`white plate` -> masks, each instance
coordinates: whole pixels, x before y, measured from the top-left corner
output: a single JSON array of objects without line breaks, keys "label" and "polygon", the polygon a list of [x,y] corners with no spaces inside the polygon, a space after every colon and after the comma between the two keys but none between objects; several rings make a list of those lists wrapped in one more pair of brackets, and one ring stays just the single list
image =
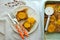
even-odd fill
[{"label": "white plate", "polygon": [[[28,6],[23,5],[21,6],[20,6],[13,10],[12,13],[15,17],[17,15],[15,14],[19,11],[25,9],[23,8],[28,8],[27,15],[28,13],[28,17],[32,17],[35,18],[36,22],[28,34],[30,34],[35,31],[38,26],[39,21],[37,20],[39,20],[39,16],[38,12],[37,12],[32,8]],[[15,29],[13,30],[17,32],[17,30],[13,27],[11,28]]]}]

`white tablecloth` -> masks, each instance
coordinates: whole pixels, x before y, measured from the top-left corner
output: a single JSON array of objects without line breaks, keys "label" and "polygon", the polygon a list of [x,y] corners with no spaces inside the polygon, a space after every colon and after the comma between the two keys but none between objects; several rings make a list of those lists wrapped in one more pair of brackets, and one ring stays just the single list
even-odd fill
[{"label": "white tablecloth", "polygon": [[[25,40],[29,40],[30,39],[30,40],[43,40],[43,27],[44,27],[43,22],[44,20],[43,20],[44,15],[43,14],[44,13],[43,10],[45,9],[43,7],[44,7],[44,1],[41,0],[41,1],[26,1],[28,6],[29,5],[30,7],[34,8],[34,9],[39,12],[39,16],[40,16],[40,23],[36,31],[31,34],[30,36],[26,39]],[[5,27],[5,35],[2,34],[0,34],[0,40],[21,40],[21,38],[19,37],[19,35],[13,31],[13,29],[10,27],[11,25],[9,24],[9,21],[8,18],[5,18],[6,19],[6,23],[5,24],[6,24],[5,26],[2,26]],[[9,12],[9,10],[15,9],[14,8],[8,8],[2,4],[0,4],[0,14],[2,14],[0,15],[1,18],[3,18],[3,17],[1,17],[1,15],[3,15],[3,14],[5,15],[5,13],[4,12]],[[5,1],[4,1],[5,2]],[[42,16],[43,16],[43,17]],[[3,31],[4,31],[4,30]]]}]

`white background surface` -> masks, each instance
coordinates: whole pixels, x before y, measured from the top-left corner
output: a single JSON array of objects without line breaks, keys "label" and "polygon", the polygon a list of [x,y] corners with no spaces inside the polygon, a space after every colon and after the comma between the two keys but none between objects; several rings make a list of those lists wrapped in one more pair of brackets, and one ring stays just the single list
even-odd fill
[{"label": "white background surface", "polygon": [[[30,39],[31,40],[43,40],[43,31],[42,31],[44,27],[43,24],[44,19],[43,21],[44,13],[43,15],[44,11],[43,13],[44,7],[44,1],[42,0],[37,2],[36,0],[35,2],[29,1],[28,4],[30,6],[34,8],[35,8],[35,10],[39,12],[40,16],[39,14],[40,18],[40,23],[36,31],[30,35],[28,39],[25,39],[28,40]],[[8,20],[7,18],[6,22],[7,21],[6,25],[7,23],[5,30],[6,28],[5,34],[5,38],[3,34],[2,36],[0,33],[0,40],[21,40],[18,34],[14,32],[12,28],[11,28],[9,23]],[[12,9],[13,8],[8,8],[3,5],[4,3],[12,1],[10,0],[3,0],[5,1],[0,0],[0,16],[5,12],[10,12],[8,11]],[[43,16],[43,17],[42,18],[42,16]],[[3,39],[4,38],[6,39]]]}]

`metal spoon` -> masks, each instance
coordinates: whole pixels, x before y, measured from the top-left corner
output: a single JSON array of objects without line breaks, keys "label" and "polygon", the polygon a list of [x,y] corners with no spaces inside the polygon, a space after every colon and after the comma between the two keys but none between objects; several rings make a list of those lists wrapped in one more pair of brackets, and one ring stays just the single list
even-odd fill
[{"label": "metal spoon", "polygon": [[45,12],[46,16],[47,14],[48,16],[46,24],[45,30],[46,32],[49,24],[50,18],[50,16],[54,13],[54,9],[51,7],[46,7]]}]

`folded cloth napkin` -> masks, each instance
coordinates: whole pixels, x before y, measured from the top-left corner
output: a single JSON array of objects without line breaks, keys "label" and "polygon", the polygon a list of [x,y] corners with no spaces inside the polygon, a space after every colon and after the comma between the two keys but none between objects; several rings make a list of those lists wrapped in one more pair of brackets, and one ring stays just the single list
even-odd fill
[{"label": "folded cloth napkin", "polygon": [[6,24],[5,19],[0,18],[0,33],[4,34],[5,33],[4,29],[5,31],[5,22]]},{"label": "folded cloth napkin", "polygon": [[13,0],[0,0],[0,5],[8,2],[13,2]]},{"label": "folded cloth napkin", "polygon": [[5,40],[5,31],[6,23],[5,18],[0,18],[0,40]]}]

